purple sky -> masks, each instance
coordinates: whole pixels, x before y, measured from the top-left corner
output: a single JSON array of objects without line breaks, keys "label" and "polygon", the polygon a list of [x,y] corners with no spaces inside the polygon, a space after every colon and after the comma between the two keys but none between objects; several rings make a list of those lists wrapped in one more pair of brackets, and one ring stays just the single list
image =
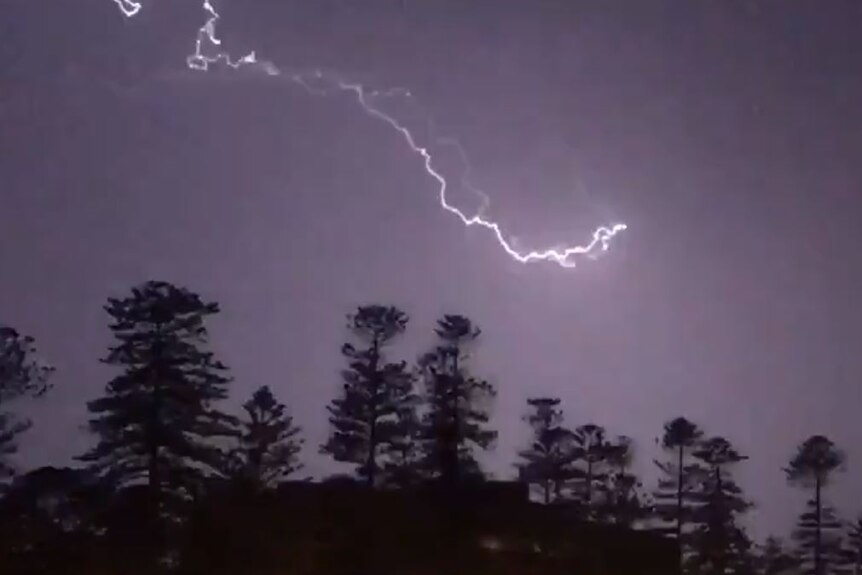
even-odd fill
[{"label": "purple sky", "polygon": [[571,424],[597,422],[640,441],[642,469],[648,469],[663,420],[683,414],[733,441],[752,458],[739,475],[760,508],[754,515],[756,534],[787,531],[803,500],[780,471],[798,442],[811,433],[826,433],[849,452],[849,469],[829,494],[849,516],[857,514],[856,462],[862,461],[862,427],[856,421],[862,391],[862,258],[862,196],[862,2],[765,2],[464,0],[223,0],[220,36],[237,53],[250,49],[288,69],[324,67],[382,87],[408,86],[424,106],[391,110],[420,131],[432,116],[438,132],[457,136],[471,157],[473,181],[491,195],[491,215],[530,248],[586,239],[594,226],[620,220],[630,225],[604,258],[567,271],[550,264],[517,265],[484,230],[467,229],[437,205],[435,184],[395,132],[365,115],[348,96],[319,97],[253,72],[200,74],[185,69],[184,60],[203,17],[199,2],[150,2],[138,17],[126,21],[110,0],[1,0],[0,5],[0,262],[4,322],[36,337],[42,353],[58,367],[53,394],[31,408],[36,425],[26,438],[22,462],[64,464],[86,447],[84,402],[99,395],[110,373],[97,362],[110,342],[103,300],[149,278],[175,281],[222,303],[223,313],[210,332],[235,376],[234,403],[265,383],[290,404],[308,439],[306,461],[313,474],[335,469],[315,452],[327,429],[323,405],[338,391],[345,314],[362,302],[393,303],[411,313],[410,332],[392,353],[410,360],[431,341],[432,322],[443,312],[464,312],[486,331],[473,366],[500,388],[494,419],[501,441],[486,463],[500,476],[510,475],[514,452],[525,442],[524,399],[532,395],[561,395]]}]

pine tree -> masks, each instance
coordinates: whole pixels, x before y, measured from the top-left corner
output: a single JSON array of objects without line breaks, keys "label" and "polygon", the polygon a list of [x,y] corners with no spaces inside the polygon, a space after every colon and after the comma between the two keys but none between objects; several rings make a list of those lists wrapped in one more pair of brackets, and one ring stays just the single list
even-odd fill
[{"label": "pine tree", "polygon": [[797,566],[797,561],[793,554],[786,549],[782,540],[774,536],[770,536],[759,546],[756,558],[756,572],[760,575],[778,575],[787,571]]},{"label": "pine tree", "polygon": [[424,442],[424,466],[427,473],[451,488],[466,480],[481,479],[483,475],[474,454],[476,449],[489,449],[496,438],[497,432],[486,428],[489,418],[486,404],[496,393],[492,385],[469,375],[464,365],[466,347],[477,339],[481,332],[467,317],[456,315],[446,315],[439,321],[435,331],[441,343],[420,359],[420,366],[425,377],[427,411],[423,416]]},{"label": "pine tree", "polygon": [[848,568],[848,572],[854,575],[862,575],[862,517],[859,517],[847,526],[845,563]]},{"label": "pine tree", "polygon": [[286,406],[276,400],[269,387],[263,386],[255,391],[250,399],[242,406],[246,416],[239,422],[241,431],[238,438],[239,444],[232,452],[233,465],[237,475],[260,487],[270,487],[302,468],[298,458],[303,442],[299,436],[301,429],[293,423],[293,419],[287,412]]},{"label": "pine tree", "polygon": [[233,419],[216,410],[215,404],[227,396],[226,367],[204,348],[208,338],[204,320],[220,311],[216,303],[206,303],[196,294],[168,283],[152,281],[132,289],[132,295],[121,299],[110,298],[106,310],[114,323],[109,326],[118,343],[111,348],[104,362],[123,371],[107,384],[104,396],[87,404],[91,415],[89,428],[98,438],[97,445],[79,458],[119,488],[143,482],[148,486],[148,508],[152,520],[156,520],[168,501],[183,497],[208,474],[224,468],[224,454],[209,440],[234,434]]},{"label": "pine tree", "polygon": [[609,479],[603,512],[604,516],[611,522],[631,527],[638,521],[646,518],[647,508],[643,496],[640,492],[642,485],[638,478],[631,471],[632,462],[634,454],[632,439],[625,436],[619,436],[616,441],[609,444],[607,450],[607,462],[609,470]]},{"label": "pine tree", "polygon": [[523,462],[516,463],[521,479],[530,485],[538,487],[543,504],[548,504],[563,497],[562,490],[566,482],[572,478],[574,461],[577,454],[574,442],[574,434],[562,426],[563,413],[559,406],[562,401],[558,398],[528,398],[527,403],[533,411],[525,417],[533,432],[531,447],[518,453]]},{"label": "pine tree", "polygon": [[597,496],[607,491],[608,471],[607,461],[610,450],[610,446],[605,438],[605,431],[603,427],[593,424],[584,424],[574,429],[574,441],[576,448],[576,467],[575,480],[578,496],[587,511],[588,516],[594,516]]},{"label": "pine tree", "polygon": [[739,521],[740,517],[752,506],[733,477],[731,468],[748,457],[739,454],[729,441],[722,437],[713,437],[704,441],[692,454],[702,465],[705,471],[702,475],[695,493],[701,504],[691,522],[696,526],[692,538],[694,554],[692,561],[698,572],[719,574],[744,572],[750,557],[750,542]]},{"label": "pine tree", "polygon": [[824,528],[823,501],[822,490],[827,486],[835,471],[841,468],[845,459],[844,454],[826,436],[816,435],[808,438],[798,448],[785,471],[790,484],[800,484],[805,488],[814,490],[814,496],[810,504],[811,508],[806,513],[812,514],[805,522],[804,531],[808,533],[809,540],[804,545],[805,552],[810,555],[812,561],[811,566],[813,575],[827,575],[822,566],[824,549],[822,538],[822,532]]},{"label": "pine tree", "polygon": [[403,412],[404,406],[412,401],[412,380],[405,363],[386,363],[384,356],[384,347],[405,330],[408,319],[407,315],[396,307],[373,305],[358,308],[357,312],[348,318],[350,330],[368,347],[359,348],[350,343],[343,344],[342,353],[348,359],[349,367],[341,373],[344,383],[342,396],[333,400],[327,408],[330,414],[331,434],[320,450],[331,455],[337,461],[356,464],[358,475],[370,486],[376,486],[385,480],[380,473],[383,466],[380,456],[385,446],[391,446],[398,442],[403,427],[393,424]]},{"label": "pine tree", "polygon": [[751,575],[755,573],[757,561],[756,550],[756,546],[743,525],[734,525],[729,534],[727,551],[726,553],[727,563],[725,573],[736,575]]},{"label": "pine tree", "polygon": [[406,370],[404,364],[390,364],[387,378],[395,390],[394,396],[398,398],[394,417],[380,422],[383,429],[381,447],[383,459],[383,469],[386,483],[391,486],[400,487],[408,487],[416,484],[422,479],[421,462],[422,457],[421,450],[422,428],[418,412],[421,402],[420,396],[415,393],[415,374]]},{"label": "pine tree", "polygon": [[16,418],[5,409],[8,403],[23,396],[42,396],[49,388],[48,379],[54,369],[37,360],[33,338],[19,334],[15,329],[0,325],[0,480],[14,475],[14,470],[8,458],[17,452],[17,436],[31,427],[31,421]]},{"label": "pine tree", "polygon": [[815,498],[808,501],[804,512],[800,515],[793,533],[793,539],[797,545],[797,551],[802,560],[802,566],[805,573],[815,574],[818,568],[823,575],[841,575],[848,572],[847,565],[847,554],[842,536],[844,526],[836,514],[834,508],[822,498],[819,501]]},{"label": "pine tree", "polygon": [[658,483],[658,487],[653,495],[655,502],[655,511],[658,519],[663,522],[673,524],[670,528],[660,527],[660,531],[672,534],[679,543],[679,561],[682,566],[686,543],[686,529],[690,522],[693,512],[698,505],[693,492],[703,472],[701,466],[692,460],[691,455],[702,440],[703,432],[696,424],[682,417],[678,417],[666,423],[664,427],[664,433],[660,441],[662,447],[669,456],[667,461],[654,461],[661,474]]}]

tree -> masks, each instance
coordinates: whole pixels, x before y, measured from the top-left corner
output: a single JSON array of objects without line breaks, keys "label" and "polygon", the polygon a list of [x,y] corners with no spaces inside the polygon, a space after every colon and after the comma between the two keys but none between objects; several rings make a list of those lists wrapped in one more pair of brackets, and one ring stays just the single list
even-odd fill
[{"label": "tree", "polygon": [[301,468],[298,458],[303,442],[299,436],[301,429],[293,423],[292,417],[287,413],[285,405],[277,401],[268,386],[263,386],[256,390],[248,401],[242,406],[246,416],[240,422],[239,446],[232,453],[235,468],[239,476],[259,487],[271,487]]},{"label": "tree", "polygon": [[862,517],[857,517],[857,519],[849,524],[846,533],[846,551],[845,555],[847,568],[855,575],[862,575]]},{"label": "tree", "polygon": [[751,508],[751,503],[745,498],[741,489],[732,476],[732,468],[738,463],[747,459],[736,450],[728,440],[722,437],[712,437],[702,442],[692,455],[701,462],[704,470],[700,477],[696,494],[701,503],[693,518],[696,527],[693,537],[694,556],[693,560],[699,571],[718,574],[744,572],[750,557],[750,542],[739,522],[739,517]]},{"label": "tree", "polygon": [[0,325],[0,480],[14,475],[14,470],[8,458],[17,452],[17,436],[31,427],[30,420],[17,419],[4,409],[10,401],[25,396],[42,396],[49,388],[49,377],[54,369],[37,360],[33,338],[19,334],[15,329]]},{"label": "tree", "polygon": [[381,449],[384,460],[383,469],[387,484],[398,487],[406,487],[417,484],[422,477],[421,464],[421,441],[422,433],[421,422],[417,410],[422,400],[414,391],[415,374],[403,369],[402,364],[398,364],[388,377],[396,390],[395,394],[399,399],[394,418],[385,420],[381,423],[384,430]]},{"label": "tree", "polygon": [[848,555],[842,538],[844,525],[836,515],[834,508],[822,499],[818,502],[815,497],[806,503],[806,508],[800,516],[792,536],[797,546],[798,555],[802,558],[802,566],[806,573],[816,573],[819,568],[824,575],[837,575],[845,573],[848,562]]},{"label": "tree", "polygon": [[679,545],[679,554],[680,566],[683,561],[685,528],[689,521],[696,503],[692,495],[692,491],[702,470],[698,464],[690,462],[691,454],[702,440],[703,432],[696,424],[682,417],[678,417],[664,424],[664,433],[660,441],[662,447],[672,458],[665,461],[654,461],[662,476],[658,479],[658,488],[654,493],[655,509],[659,519],[672,523],[671,531]]},{"label": "tree", "polygon": [[482,331],[467,318],[459,315],[445,315],[439,322],[435,331],[440,341],[434,349],[420,358],[420,367],[425,378],[427,409],[423,419],[424,437],[424,466],[430,476],[439,479],[450,488],[465,480],[478,479],[483,476],[475,454],[476,449],[489,450],[497,436],[497,432],[486,428],[489,418],[487,404],[496,394],[494,387],[489,383],[469,375],[464,365],[465,349],[479,337]]},{"label": "tree", "polygon": [[785,471],[790,484],[799,484],[805,488],[814,490],[814,497],[811,503],[811,517],[807,519],[805,529],[810,535],[810,544],[806,544],[806,551],[812,555],[814,575],[824,575],[822,563],[823,547],[822,543],[823,517],[822,490],[829,482],[835,471],[841,468],[845,460],[844,454],[826,436],[814,435],[805,440],[798,448]]},{"label": "tree", "polygon": [[405,432],[401,426],[394,424],[406,403],[412,401],[412,378],[404,362],[386,363],[382,349],[405,330],[409,318],[399,308],[389,306],[371,305],[361,307],[348,318],[350,330],[367,346],[359,348],[350,343],[343,344],[342,352],[350,364],[342,373],[344,383],[342,396],[333,400],[327,408],[332,431],[326,443],[321,446],[321,451],[331,455],[337,461],[356,464],[358,474],[370,486],[376,486],[381,482],[380,471],[383,466],[379,458],[384,446],[392,446],[398,442],[400,433]]},{"label": "tree", "polygon": [[529,398],[526,403],[533,411],[524,418],[532,428],[533,436],[530,448],[519,452],[519,456],[523,461],[516,464],[521,479],[527,483],[538,487],[544,504],[548,504],[553,500],[561,498],[563,485],[572,477],[573,471],[572,465],[577,454],[574,442],[574,434],[562,426],[563,413],[559,406],[562,401],[558,398]]},{"label": "tree", "polygon": [[795,558],[786,548],[782,540],[773,536],[769,536],[759,548],[756,559],[757,567],[756,571],[760,575],[778,575],[787,571],[797,566],[797,562]]},{"label": "tree", "polygon": [[615,442],[608,444],[607,449],[606,461],[609,469],[609,478],[603,513],[611,522],[629,527],[646,516],[647,508],[640,492],[641,483],[631,471],[633,456],[633,446],[631,438],[624,436],[619,436]]},{"label": "tree", "polygon": [[98,444],[79,458],[117,487],[146,483],[150,520],[158,522],[168,500],[182,499],[208,474],[223,468],[224,454],[208,440],[217,436],[233,436],[235,420],[215,410],[215,404],[226,397],[229,380],[224,374],[226,369],[205,346],[208,339],[205,320],[219,311],[218,304],[204,302],[198,295],[165,282],[151,281],[133,289],[129,297],[109,299],[105,309],[112,319],[110,327],[117,342],[102,361],[123,371],[109,382],[102,397],[87,404],[91,415],[89,428],[98,438]]},{"label": "tree", "polygon": [[574,429],[574,441],[576,448],[576,464],[581,463],[576,468],[575,480],[578,486],[578,494],[587,511],[588,515],[593,515],[595,511],[595,494],[607,492],[607,483],[609,476],[607,468],[607,459],[610,452],[610,446],[605,437],[605,431],[603,427],[593,424],[584,424]]}]

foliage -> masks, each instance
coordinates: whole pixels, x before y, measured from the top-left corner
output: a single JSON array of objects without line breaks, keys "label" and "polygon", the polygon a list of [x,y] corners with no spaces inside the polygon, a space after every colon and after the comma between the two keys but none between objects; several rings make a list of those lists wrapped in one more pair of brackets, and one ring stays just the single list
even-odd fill
[{"label": "foliage", "polygon": [[394,417],[381,422],[384,429],[381,449],[384,458],[383,469],[387,485],[404,488],[418,484],[422,478],[422,453],[421,449],[422,429],[418,411],[421,405],[421,397],[414,392],[414,374],[406,371],[400,366],[389,376],[397,390],[398,403]]},{"label": "foliage", "polygon": [[808,558],[807,564],[814,575],[827,575],[829,558],[836,552],[832,547],[836,544],[828,533],[832,520],[830,508],[824,508],[822,492],[831,480],[834,473],[842,468],[845,458],[843,452],[827,437],[820,435],[814,435],[805,440],[797,449],[785,470],[789,482],[814,491],[813,499],[808,503],[808,508],[801,517],[795,537],[799,545],[799,552]]},{"label": "foliage", "polygon": [[538,488],[542,501],[546,504],[563,497],[563,489],[567,481],[573,477],[573,464],[577,456],[573,433],[562,426],[563,413],[559,406],[561,402],[559,398],[529,398],[526,403],[533,411],[524,418],[529,424],[533,433],[532,441],[529,448],[517,453],[523,461],[516,464],[521,480]]},{"label": "foliage", "polygon": [[678,417],[664,424],[664,432],[659,442],[668,457],[662,461],[656,459],[655,463],[660,473],[657,489],[653,493],[656,517],[661,523],[658,530],[667,534],[672,534],[680,544],[680,561],[681,565],[687,545],[686,538],[696,511],[701,504],[696,492],[704,472],[702,465],[692,456],[702,440],[703,432],[696,424],[682,417]]},{"label": "foliage", "polygon": [[784,542],[779,538],[770,535],[761,545],[757,546],[756,555],[756,572],[760,575],[778,575],[798,566],[798,560],[785,546]]},{"label": "foliage", "polygon": [[826,486],[832,477],[833,473],[841,468],[845,459],[844,453],[836,447],[834,443],[825,436],[815,435],[805,440],[798,448],[785,471],[790,482],[808,488],[821,488]]},{"label": "foliage", "polygon": [[843,562],[848,570],[857,575],[862,572],[862,517],[857,517],[857,519],[849,524],[846,531],[846,542],[843,555],[844,559]]},{"label": "foliage", "polygon": [[626,436],[619,436],[615,442],[607,444],[606,461],[609,470],[604,503],[601,515],[611,522],[631,527],[648,516],[649,508],[641,490],[642,484],[635,474],[631,472],[634,449],[632,439]]},{"label": "foliage", "polygon": [[386,363],[383,348],[406,329],[408,316],[396,307],[372,305],[361,307],[349,319],[349,328],[367,347],[358,347],[348,342],[342,346],[342,353],[348,360],[348,368],[342,372],[343,386],[342,395],[334,399],[327,408],[330,415],[331,433],[328,439],[321,447],[321,451],[330,455],[337,461],[355,464],[358,475],[371,486],[376,486],[386,479],[380,475],[384,465],[380,460],[381,454],[396,455],[415,434],[413,429],[405,427],[411,420],[407,411],[413,400],[413,379],[405,363]]},{"label": "foliage", "polygon": [[426,411],[423,418],[424,442],[424,469],[429,476],[442,480],[444,484],[455,485],[462,481],[482,478],[483,474],[474,455],[477,449],[487,450],[492,446],[497,436],[497,432],[486,428],[489,421],[488,403],[497,393],[490,383],[471,376],[464,364],[467,357],[465,351],[482,333],[467,317],[456,315],[446,315],[439,320],[435,331],[439,340],[438,345],[420,359],[420,366],[425,382]]},{"label": "foliage", "polygon": [[249,481],[257,487],[272,487],[301,468],[298,458],[303,442],[299,436],[301,429],[295,425],[284,404],[278,402],[268,387],[264,386],[256,390],[251,397],[243,406],[245,417],[239,420],[240,430],[237,447],[232,451],[233,474]]},{"label": "foliage", "polygon": [[595,424],[584,424],[574,429],[574,436],[576,463],[574,480],[577,497],[587,510],[589,516],[594,517],[596,504],[595,495],[606,492],[609,477],[607,460],[611,447],[605,439],[605,429]]},{"label": "foliage", "polygon": [[806,504],[806,508],[800,516],[792,535],[793,539],[796,544],[797,555],[801,560],[801,565],[805,573],[816,573],[818,568],[823,575],[836,575],[842,573],[847,562],[847,553],[843,542],[844,526],[832,506],[822,500],[818,503],[815,499],[809,499]]},{"label": "foliage", "polygon": [[17,437],[31,427],[30,420],[17,418],[5,409],[10,401],[23,396],[31,396],[35,397],[43,395],[49,389],[49,377],[54,369],[37,360],[33,337],[21,335],[13,328],[0,325],[0,480],[14,475],[15,471],[8,458],[18,452]]},{"label": "foliage", "polygon": [[695,495],[701,504],[694,514],[692,522],[694,527],[690,543],[693,553],[689,563],[699,572],[722,574],[729,573],[747,573],[750,569],[751,543],[740,522],[741,516],[753,506],[744,496],[742,491],[732,475],[732,468],[738,463],[748,458],[742,455],[724,437],[712,437],[703,441],[692,454],[702,465],[705,471],[701,475]]},{"label": "foliage", "polygon": [[49,387],[48,376],[53,372],[53,368],[39,361],[37,357],[33,337],[22,335],[12,328],[0,325],[0,404],[23,395],[39,396],[45,393]]},{"label": "foliage", "polygon": [[102,397],[88,403],[91,419],[88,427],[98,438],[97,445],[80,457],[95,472],[117,487],[144,482],[148,485],[153,508],[161,508],[164,494],[187,497],[205,475],[224,468],[224,454],[210,440],[216,437],[234,435],[234,420],[215,409],[215,404],[227,396],[228,378],[224,375],[226,368],[205,347],[208,336],[204,321],[219,311],[217,304],[203,302],[198,295],[168,283],[151,281],[133,289],[130,297],[110,298],[106,310],[112,320],[110,328],[117,341],[103,361],[109,365],[121,368],[122,372],[109,382]]}]

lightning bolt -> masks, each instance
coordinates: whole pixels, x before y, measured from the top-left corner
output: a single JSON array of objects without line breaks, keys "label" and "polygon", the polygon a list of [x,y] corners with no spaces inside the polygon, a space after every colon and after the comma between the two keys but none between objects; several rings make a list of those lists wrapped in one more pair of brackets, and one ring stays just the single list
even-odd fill
[{"label": "lightning bolt", "polygon": [[114,2],[119,8],[123,15],[129,18],[135,16],[139,12],[143,5],[139,3],[132,0],[113,0]]},{"label": "lightning bolt", "polygon": [[[575,268],[578,257],[594,258],[600,253],[608,250],[612,239],[627,228],[625,223],[596,227],[588,243],[533,251],[520,251],[513,246],[514,240],[507,238],[500,224],[484,216],[490,203],[489,196],[469,182],[469,162],[462,146],[453,138],[437,138],[434,143],[455,147],[468,171],[462,181],[462,186],[481,198],[481,206],[475,215],[469,216],[447,200],[448,184],[446,177],[436,168],[431,152],[427,146],[421,145],[411,131],[404,124],[373,103],[380,98],[412,98],[411,91],[400,88],[383,91],[366,89],[362,84],[343,80],[337,75],[320,71],[296,73],[281,69],[271,62],[258,59],[254,50],[236,60],[220,49],[222,42],[216,32],[220,16],[210,0],[203,0],[203,9],[206,14],[206,21],[197,32],[194,52],[187,57],[186,64],[191,70],[206,71],[212,66],[222,64],[234,69],[249,66],[257,67],[268,75],[281,77],[300,86],[311,94],[323,96],[335,91],[350,94],[367,115],[386,124],[399,134],[412,152],[422,158],[426,173],[437,182],[439,203],[444,210],[458,217],[465,226],[483,228],[491,232],[505,252],[516,261],[523,263],[544,261],[555,263],[564,268]],[[113,0],[127,19],[137,15],[143,6],[134,0]],[[215,55],[208,55],[212,50]]]}]

